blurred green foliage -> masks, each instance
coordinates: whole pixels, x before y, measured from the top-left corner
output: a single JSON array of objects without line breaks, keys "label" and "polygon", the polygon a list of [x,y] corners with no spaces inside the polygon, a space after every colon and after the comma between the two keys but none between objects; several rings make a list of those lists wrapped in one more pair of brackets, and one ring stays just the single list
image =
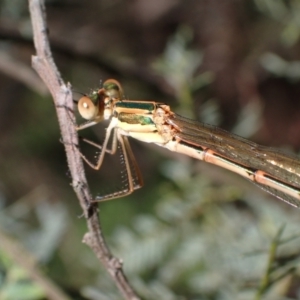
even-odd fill
[{"label": "blurred green foliage", "polygon": [[[51,42],[55,59],[65,79],[73,84],[74,91],[84,93],[99,85],[101,80],[114,77],[122,82],[126,98],[152,100],[169,103],[173,110],[186,116],[226,127],[238,134],[271,144],[299,148],[299,133],[297,119],[299,76],[299,1],[282,1],[256,0],[243,4],[228,0],[222,4],[209,1],[166,2],[165,6],[156,2],[156,9],[144,1],[129,2],[123,1],[62,1],[46,1]],[[236,175],[216,167],[175,154],[155,146],[131,141],[145,180],[145,187],[128,197],[100,204],[100,213],[103,230],[113,253],[124,261],[124,268],[129,280],[144,299],[199,299],[203,300],[262,299],[297,299],[299,292],[298,254],[300,249],[299,230],[299,211],[279,202]],[[2,127],[0,142],[0,231],[13,236],[39,261],[44,274],[53,280],[71,299],[122,299],[114,283],[86,246],[80,243],[87,227],[70,184],[70,179],[53,108],[49,96],[42,97],[11,77],[1,74],[1,89],[0,120]],[[34,51],[28,39],[29,17],[24,6],[17,1],[0,1],[0,51],[11,54],[30,69],[29,60]],[[45,299],[45,294],[39,285],[13,257],[8,258],[9,251],[0,240],[0,299]],[[98,173],[86,167],[90,184],[95,195],[118,186],[120,162],[113,156]],[[104,136],[104,125],[79,133],[101,142]],[[294,100],[291,110],[285,110],[290,104],[285,97],[285,85],[290,92],[286,94]],[[268,116],[270,110],[275,116],[271,123]]]}]

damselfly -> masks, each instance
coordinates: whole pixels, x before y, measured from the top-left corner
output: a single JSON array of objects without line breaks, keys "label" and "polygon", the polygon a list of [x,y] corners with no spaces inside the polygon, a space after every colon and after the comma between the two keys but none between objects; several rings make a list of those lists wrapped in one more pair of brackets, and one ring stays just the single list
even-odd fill
[{"label": "damselfly", "polygon": [[[275,149],[264,147],[211,125],[187,119],[172,112],[169,106],[155,101],[124,100],[121,85],[116,80],[110,79],[105,81],[102,88],[78,100],[78,109],[81,116],[88,121],[75,128],[79,130],[89,127],[105,120],[110,120],[109,125],[106,130],[105,140],[101,146],[88,140],[84,141],[102,150],[101,151],[94,165],[81,153],[82,158],[94,169],[100,169],[106,153],[115,154],[119,142],[124,158],[128,183],[125,188],[119,191],[96,198],[94,202],[100,202],[128,195],[143,185],[142,177],[128,140],[129,136],[144,142],[156,144],[160,146],[224,168],[232,171],[244,177],[278,198],[296,207],[300,207],[300,160],[296,157],[285,154]],[[107,147],[112,136],[111,148]]]}]

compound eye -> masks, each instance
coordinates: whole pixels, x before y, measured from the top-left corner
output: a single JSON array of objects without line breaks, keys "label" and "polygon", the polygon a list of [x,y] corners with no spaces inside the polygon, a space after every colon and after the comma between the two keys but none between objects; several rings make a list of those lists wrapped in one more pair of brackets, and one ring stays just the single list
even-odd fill
[{"label": "compound eye", "polygon": [[85,96],[81,98],[80,98],[78,102],[78,110],[81,116],[82,117],[87,120],[89,120],[93,119],[97,116],[98,112],[98,108],[89,97]]},{"label": "compound eye", "polygon": [[123,92],[122,88],[120,84],[117,80],[112,79],[108,79],[103,83],[103,87],[107,96],[114,99],[122,99],[123,96]]}]

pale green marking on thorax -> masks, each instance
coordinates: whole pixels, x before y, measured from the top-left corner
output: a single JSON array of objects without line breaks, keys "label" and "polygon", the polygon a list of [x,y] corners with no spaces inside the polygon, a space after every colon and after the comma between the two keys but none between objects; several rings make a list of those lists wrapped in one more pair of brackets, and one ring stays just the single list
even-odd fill
[{"label": "pale green marking on thorax", "polygon": [[118,114],[118,118],[120,122],[131,124],[149,125],[154,123],[151,116],[139,115],[141,114],[123,113],[123,112]]}]

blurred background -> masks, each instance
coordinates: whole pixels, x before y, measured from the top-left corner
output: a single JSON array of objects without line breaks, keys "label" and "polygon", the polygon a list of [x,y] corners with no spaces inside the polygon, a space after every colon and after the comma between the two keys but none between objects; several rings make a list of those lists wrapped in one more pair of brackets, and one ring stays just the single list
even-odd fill
[{"label": "blurred background", "polygon": [[[100,86],[105,79],[114,78],[122,83],[126,98],[165,102],[176,112],[187,117],[218,126],[261,144],[297,154],[300,148],[300,2],[296,0],[207,1],[203,0],[134,0],[130,1],[112,0],[50,0],[46,2],[50,40],[54,58],[65,81],[72,84],[75,98]],[[125,272],[136,290],[145,299],[246,299],[300,299],[299,255],[300,247],[300,214],[298,210],[274,198],[240,177],[220,168],[173,153],[156,146],[132,140],[132,146],[144,178],[145,186],[130,196],[99,205],[101,221],[108,245],[116,256],[123,259]],[[41,283],[41,278],[58,286],[69,299],[122,299],[114,284],[88,247],[80,242],[87,227],[71,185],[71,181],[52,100],[45,86],[31,68],[31,56],[35,54],[27,1],[1,0],[0,5],[0,259],[0,299],[48,299]],[[99,172],[86,168],[90,185],[95,196],[120,187],[120,162],[117,156],[108,158]],[[102,143],[105,124],[81,131],[80,135]],[[36,260],[41,273],[32,270],[30,263],[32,255]]]}]

